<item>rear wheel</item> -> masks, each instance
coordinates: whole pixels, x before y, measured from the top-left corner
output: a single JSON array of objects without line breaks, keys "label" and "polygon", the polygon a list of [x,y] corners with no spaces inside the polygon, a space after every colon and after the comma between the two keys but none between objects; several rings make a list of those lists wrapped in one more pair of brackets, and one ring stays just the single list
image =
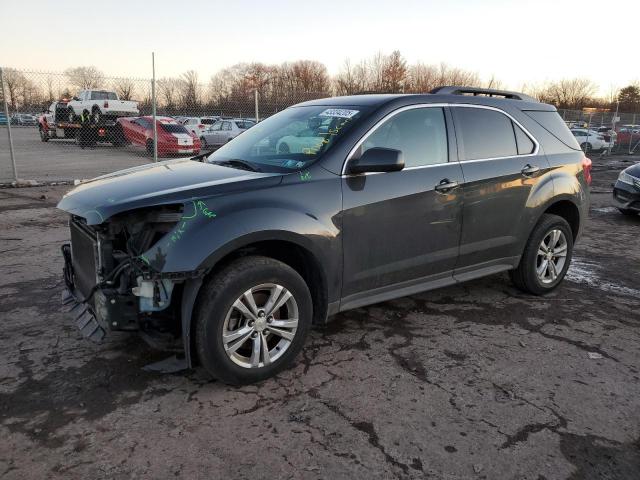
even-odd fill
[{"label": "rear wheel", "polygon": [[587,142],[583,142],[580,146],[584,153],[590,153],[592,150],[593,149],[591,143]]},{"label": "rear wheel", "polygon": [[563,279],[571,262],[573,247],[573,236],[570,226],[564,218],[550,214],[544,214],[531,234],[521,258],[520,263],[516,269],[510,272],[511,279],[517,288],[529,293],[540,295],[550,292],[558,286]]},{"label": "rear wheel", "polygon": [[312,312],[312,301],[308,287],[300,275],[285,263],[267,257],[251,256],[237,260],[226,267],[203,285],[200,300],[196,310],[196,348],[201,363],[212,376],[230,384],[245,384],[265,380],[289,366],[301,349],[311,324]]},{"label": "rear wheel", "polygon": [[94,123],[98,124],[101,119],[101,113],[100,109],[96,107],[92,111],[92,115]]},{"label": "rear wheel", "polygon": [[48,132],[43,129],[45,128],[40,127],[39,130],[40,138],[42,142],[47,142],[49,139]]}]

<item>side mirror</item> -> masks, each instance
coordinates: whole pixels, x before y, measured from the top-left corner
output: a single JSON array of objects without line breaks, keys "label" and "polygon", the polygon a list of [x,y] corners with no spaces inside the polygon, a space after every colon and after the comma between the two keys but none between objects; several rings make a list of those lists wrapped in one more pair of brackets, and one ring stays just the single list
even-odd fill
[{"label": "side mirror", "polygon": [[350,160],[348,164],[348,173],[353,174],[357,174],[371,172],[393,172],[402,170],[404,167],[403,153],[399,150],[384,148],[372,148],[365,151],[359,158]]}]

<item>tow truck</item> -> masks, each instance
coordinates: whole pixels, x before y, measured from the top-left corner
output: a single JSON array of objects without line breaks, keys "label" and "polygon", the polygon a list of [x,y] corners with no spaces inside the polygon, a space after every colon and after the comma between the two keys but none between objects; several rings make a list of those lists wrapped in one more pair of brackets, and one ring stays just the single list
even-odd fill
[{"label": "tow truck", "polygon": [[[38,118],[38,125],[40,137],[42,142],[46,142],[52,139],[74,139],[79,140],[79,135],[81,127],[80,119],[75,116],[73,121],[69,121],[69,117],[68,98],[53,102]],[[125,140],[120,125],[117,123],[115,118],[109,118],[101,116],[97,120],[92,115],[89,127],[95,131],[94,137],[96,141],[105,142],[109,142],[116,146],[121,146],[125,144]]]}]

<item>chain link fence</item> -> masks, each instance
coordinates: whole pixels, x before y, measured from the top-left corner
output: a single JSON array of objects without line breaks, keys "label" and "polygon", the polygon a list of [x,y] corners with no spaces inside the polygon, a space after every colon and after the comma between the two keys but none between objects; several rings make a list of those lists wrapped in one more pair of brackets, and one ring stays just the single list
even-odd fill
[{"label": "chain link fence", "polygon": [[[58,73],[40,72],[3,68],[0,95],[0,183],[10,182],[16,178],[44,181],[64,181],[87,178],[154,161],[153,144],[154,130],[159,157],[192,156],[196,152],[213,150],[254,123],[296,103],[332,95],[332,91],[313,91],[302,82],[292,80],[273,82],[241,78],[232,85],[202,84],[191,71],[178,78],[159,78],[155,83],[155,99],[152,78],[107,77],[92,67],[81,67]],[[594,128],[608,126],[628,131],[619,134],[618,151],[640,149],[640,113],[559,110],[560,115],[571,126]],[[154,101],[158,122],[155,130],[151,119]],[[13,146],[13,156],[9,139],[10,129]]]}]

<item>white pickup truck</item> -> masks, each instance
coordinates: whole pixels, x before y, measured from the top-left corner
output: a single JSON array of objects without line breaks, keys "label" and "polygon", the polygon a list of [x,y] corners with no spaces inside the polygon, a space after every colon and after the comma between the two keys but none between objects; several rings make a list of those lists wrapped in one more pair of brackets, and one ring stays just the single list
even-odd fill
[{"label": "white pickup truck", "polygon": [[68,102],[69,121],[72,122],[86,110],[93,115],[94,122],[99,123],[100,120],[110,118],[114,120],[118,117],[127,116],[135,116],[139,114],[137,103],[136,101],[119,100],[118,96],[114,91],[100,90],[83,90],[78,93],[78,95]]}]

